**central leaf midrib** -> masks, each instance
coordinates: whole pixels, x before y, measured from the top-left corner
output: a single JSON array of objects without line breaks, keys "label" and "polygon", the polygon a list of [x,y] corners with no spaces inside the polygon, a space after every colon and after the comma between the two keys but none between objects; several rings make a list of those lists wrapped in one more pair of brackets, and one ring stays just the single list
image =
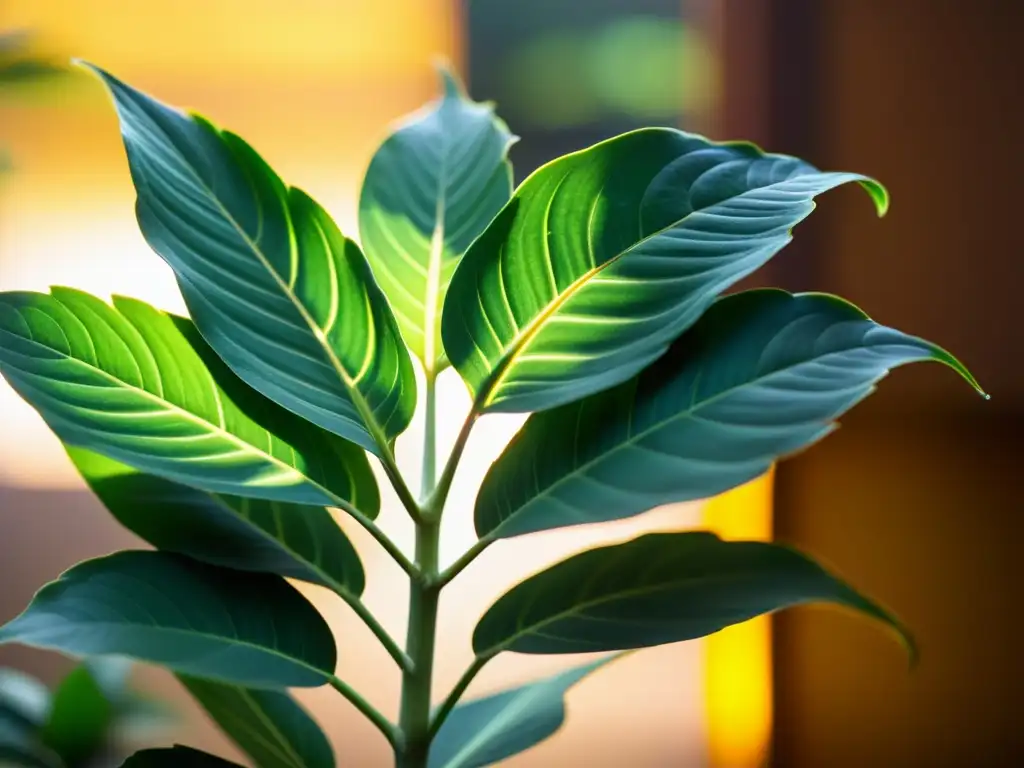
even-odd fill
[{"label": "central leaf midrib", "polygon": [[511,514],[501,520],[486,536],[493,537],[511,520],[515,519],[527,508],[551,495],[564,484],[576,479],[610,456],[635,444],[656,432],[669,426],[674,422],[687,419],[699,411],[742,389],[759,385],[778,374],[788,372],[806,365],[810,362],[824,360],[834,356],[841,356],[857,348],[852,347],[833,351],[826,354],[804,359],[787,366],[776,369],[732,386],[706,399],[693,403],[684,410],[675,413],[666,419],[652,423],[639,432],[631,433],[628,438],[615,444],[612,448],[575,467],[535,495],[529,498]]},{"label": "central leaf midrib", "polygon": [[437,339],[437,305],[440,292],[440,282],[445,242],[445,214],[447,171],[447,138],[442,135],[442,150],[439,154],[440,161],[438,174],[435,213],[435,225],[432,235],[428,259],[426,279],[426,292],[424,304],[424,363],[428,375],[433,374],[438,355],[435,346]]},{"label": "central leaf midrib", "polygon": [[[379,450],[386,452],[387,440],[361,393],[355,385],[323,333],[302,302],[276,271],[260,248],[247,234],[183,153],[179,151],[171,138],[165,133],[165,137],[170,145],[174,147],[183,163],[207,198],[212,202],[251,251],[300,314],[308,329],[321,347],[349,395],[371,437],[377,445]],[[297,246],[294,240],[295,235],[288,211],[287,200],[283,200],[289,235],[290,248],[297,254]],[[252,182],[247,166],[239,163],[252,192]],[[233,156],[225,144],[222,133],[218,130],[217,135],[222,147]]]},{"label": "central leaf midrib", "polygon": [[696,209],[645,237],[582,274],[557,296],[521,330],[510,341],[498,364],[485,382],[476,400],[480,403],[479,408],[484,409],[493,404],[492,395],[498,391],[513,363],[540,331],[544,322],[556,312],[586,284],[593,277],[646,243],[682,225],[695,214],[703,213],[726,202],[738,200],[750,192],[766,190],[808,174],[798,174],[781,181],[747,190],[702,209]]}]

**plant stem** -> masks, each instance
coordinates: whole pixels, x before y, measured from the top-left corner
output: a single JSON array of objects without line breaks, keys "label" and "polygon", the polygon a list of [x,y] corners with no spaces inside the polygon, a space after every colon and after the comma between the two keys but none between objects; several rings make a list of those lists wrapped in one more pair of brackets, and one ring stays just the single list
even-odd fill
[{"label": "plant stem", "polygon": [[425,409],[424,439],[422,463],[421,498],[426,502],[434,490],[437,478],[436,469],[436,373],[430,370],[426,372]]},{"label": "plant stem", "polygon": [[489,546],[495,541],[486,537],[479,539],[468,549],[458,559],[442,572],[438,575],[436,583],[438,589],[442,588],[455,578],[463,570],[469,565]]},{"label": "plant stem", "polygon": [[414,522],[420,522],[421,511],[397,465],[393,452],[389,446],[383,446],[382,453],[379,457],[384,470],[404,507]]},{"label": "plant stem", "polygon": [[336,676],[329,677],[329,684],[338,691],[379,729],[392,746],[397,748],[400,742],[399,735],[394,725],[369,703],[357,692]]},{"label": "plant stem", "polygon": [[435,488],[430,495],[426,504],[427,514],[439,518],[447,498],[457,468],[476,420],[479,415],[474,408],[467,416],[457,437],[451,452]]},{"label": "plant stem", "polygon": [[414,665],[409,657],[398,645],[388,632],[383,628],[361,600],[347,592],[336,589],[336,593],[343,599],[362,620],[395,661],[403,672],[411,671]]},{"label": "plant stem", "polygon": [[[430,744],[430,713],[437,616],[440,588],[435,585],[438,569],[440,521],[444,500],[437,507],[427,506],[416,521],[416,545],[415,562],[418,574],[410,577],[410,589],[406,654],[413,666],[403,672],[399,724],[401,742],[396,751],[396,765],[400,768],[426,768]],[[426,503],[434,496],[436,477],[436,375],[428,369],[426,376],[425,412],[422,484],[422,495]]]},{"label": "plant stem", "polygon": [[339,506],[357,521],[385,550],[410,577],[416,577],[420,576],[418,567],[406,557],[402,552],[380,528],[376,525],[374,521],[350,504],[338,499]]},{"label": "plant stem", "polygon": [[455,706],[470,684],[483,667],[493,656],[477,656],[471,665],[464,673],[435,714],[431,721],[429,731],[430,738],[434,737],[444,722],[450,712]]},{"label": "plant stem", "polygon": [[440,591],[432,582],[431,576],[436,576],[438,556],[439,520],[418,523],[416,535],[416,561],[424,578],[410,578],[409,620],[406,651],[413,663],[413,670],[403,673],[399,726],[403,737],[401,749],[396,754],[398,768],[426,768],[430,743],[429,727],[433,664],[435,649],[437,612]]}]

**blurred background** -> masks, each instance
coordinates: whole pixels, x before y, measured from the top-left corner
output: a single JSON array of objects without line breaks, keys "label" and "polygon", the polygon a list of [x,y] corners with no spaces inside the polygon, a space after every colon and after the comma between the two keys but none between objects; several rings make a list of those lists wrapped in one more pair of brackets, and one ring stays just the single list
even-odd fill
[{"label": "blurred background", "polygon": [[[97,82],[77,71],[50,72],[73,56],[94,61],[164,101],[193,108],[246,137],[285,178],[319,199],[351,235],[361,175],[390,122],[435,96],[434,56],[452,59],[478,100],[492,100],[521,141],[511,151],[518,179],[552,157],[640,125],[672,124],[720,139],[748,138],[771,150],[801,155],[822,168],[862,171],[882,179],[894,196],[891,214],[881,222],[854,188],[830,193],[790,246],[750,283],[839,292],[880,321],[937,341],[959,355],[993,396],[985,404],[945,370],[924,365],[901,370],[819,447],[781,464],[773,477],[711,503],[674,506],[610,528],[548,534],[501,546],[448,594],[442,612],[453,650],[440,659],[438,693],[450,686],[470,656],[465,638],[489,596],[528,572],[592,541],[631,536],[640,528],[708,525],[735,536],[773,535],[812,552],[899,613],[918,635],[924,658],[913,672],[890,637],[841,613],[802,610],[719,636],[636,655],[588,680],[572,693],[569,724],[555,739],[508,764],[712,768],[858,766],[998,766],[1024,764],[1024,729],[1018,704],[1021,507],[1019,474],[1024,464],[1024,325],[1013,310],[1021,277],[1018,185],[1024,175],[1021,36],[1024,4],[1009,0],[298,0],[0,0],[0,28],[32,35],[0,49],[0,147],[11,166],[0,177],[0,290],[70,284],[103,296],[123,292],[175,311],[183,307],[169,272],[136,232],[130,183],[112,109]],[[79,560],[136,544],[85,491],[39,418],[0,381],[0,622],[20,612],[36,588]],[[388,713],[396,712],[398,674],[342,606],[306,589],[342,636],[340,671]],[[300,694],[329,730],[344,765],[387,765],[375,732],[327,690]],[[475,440],[444,545],[449,559],[466,546],[473,485],[519,422],[493,420]],[[372,573],[367,602],[400,635],[405,601],[400,575],[349,525]],[[160,672],[143,670],[143,683],[176,698],[186,718],[179,737],[231,757],[231,749]],[[508,658],[482,676],[478,692],[554,669],[550,660]],[[68,668],[65,660],[19,648],[0,648],[0,665],[15,665],[54,681]],[[400,539],[409,535],[400,514],[389,508],[383,518]],[[449,375],[452,407],[465,396]],[[414,455],[415,426],[401,455]]]}]

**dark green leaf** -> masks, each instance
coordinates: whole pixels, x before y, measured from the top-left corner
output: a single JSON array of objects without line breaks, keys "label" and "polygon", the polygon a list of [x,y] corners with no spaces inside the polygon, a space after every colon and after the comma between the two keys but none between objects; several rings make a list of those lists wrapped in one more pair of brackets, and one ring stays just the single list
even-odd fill
[{"label": "dark green leaf", "polygon": [[118,462],[83,449],[68,447],[70,457],[94,492],[120,523],[160,550],[184,554],[204,562],[245,571],[272,573],[306,581],[359,596],[365,587],[365,575],[356,550],[325,508],[210,494],[151,475],[144,474]]},{"label": "dark green leaf", "polygon": [[469,100],[453,73],[442,70],[444,93],[437,102],[408,120],[386,139],[374,156],[363,183],[359,211],[361,241],[375,273],[392,306],[406,341],[430,373],[446,367],[440,336],[441,311],[449,282],[457,263],[472,242],[508,200],[512,189],[512,170],[506,154],[514,138],[490,106]]},{"label": "dark green leaf", "polygon": [[945,351],[928,342],[876,324],[856,308],[840,299],[818,294],[792,295],[775,289],[742,293],[719,300],[664,356],[637,377],[613,389],[531,417],[487,475],[476,501],[475,520],[479,535],[500,538],[568,525],[609,521],[634,515],[662,504],[714,496],[764,473],[776,459],[805,447],[833,429],[833,420],[868,395],[891,368],[914,361],[933,360],[948,364],[976,386],[966,369]]},{"label": "dark green leaf", "polygon": [[337,655],[329,626],[301,594],[280,577],[217,568],[176,555],[153,552],[122,552],[77,565],[38,592],[26,610],[0,629],[0,642],[13,642],[60,651],[75,656],[120,655],[165,666],[176,672],[259,688],[320,686],[333,674]]},{"label": "dark green leaf", "polygon": [[714,144],[697,136],[666,128],[634,131],[549,163],[531,175],[468,251],[452,279],[441,325],[446,354],[470,387],[479,411],[533,411],[559,406],[627,380],[664,353],[671,341],[697,320],[719,293],[766,262],[791,239],[790,229],[813,211],[815,195],[849,181],[861,181],[882,213],[888,203],[885,191],[877,182],[849,173],[822,173],[796,158],[765,154],[748,144]]},{"label": "dark green leaf", "polygon": [[26,292],[0,293],[0,371],[67,444],[89,449],[143,471],[212,492],[304,504],[351,504],[372,518],[380,507],[377,487],[364,452],[347,442],[313,427],[248,388],[218,360],[189,321],[162,313],[141,302],[115,297],[113,307],[85,293],[55,287],[50,295]]},{"label": "dark green leaf", "polygon": [[122,763],[122,768],[242,768],[237,764],[204,752],[180,745],[176,745],[170,748],[144,750],[136,753]]},{"label": "dark green leaf", "polygon": [[394,318],[359,247],[341,234],[326,212],[300,190],[287,187],[258,154],[239,137],[162,104],[93,67],[110,90],[116,105],[133,180],[138,193],[137,218],[148,244],[174,269],[191,317],[210,344],[240,378],[272,400],[325,428],[377,453],[409,424],[416,401],[413,367]]},{"label": "dark green leaf", "polygon": [[565,695],[569,689],[586,676],[616,657],[612,656],[567,670],[545,679],[494,695],[465,702],[453,710],[438,731],[431,748],[428,768],[476,768],[496,763],[532,747],[556,733],[565,721]]},{"label": "dark green leaf", "polygon": [[226,685],[182,676],[180,680],[214,720],[232,740],[262,768],[334,768],[335,762],[332,748],[320,728],[305,710],[286,693],[278,691],[261,691]]},{"label": "dark green leaf", "polygon": [[42,742],[56,753],[69,765],[82,765],[98,754],[105,745],[113,715],[112,705],[86,664],[82,664],[73,669],[56,689],[50,714],[41,732]]},{"label": "dark green leaf", "polygon": [[41,727],[45,722],[51,707],[51,693],[41,681],[14,669],[0,669],[0,716],[10,719],[16,719],[33,728]]},{"label": "dark green leaf", "polygon": [[784,546],[760,542],[728,542],[703,532],[649,534],[622,544],[593,549],[571,557],[513,587],[486,612],[474,631],[473,648],[478,656],[487,657],[503,651],[544,654],[594,652],[640,648],[699,638],[754,617],[796,605],[815,602],[830,602],[859,611],[894,628],[912,649],[912,641],[897,619],[801,553]]}]

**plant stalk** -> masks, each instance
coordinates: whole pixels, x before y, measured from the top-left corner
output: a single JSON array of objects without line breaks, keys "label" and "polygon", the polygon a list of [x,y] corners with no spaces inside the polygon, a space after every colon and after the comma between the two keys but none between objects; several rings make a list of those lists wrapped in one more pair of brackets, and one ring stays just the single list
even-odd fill
[{"label": "plant stalk", "polygon": [[[409,618],[406,651],[414,667],[403,674],[399,726],[403,738],[396,762],[397,768],[426,768],[430,739],[429,729],[433,665],[435,650],[437,612],[440,591],[425,578],[410,578]],[[416,542],[416,558],[423,574],[437,574],[439,523],[425,522],[417,525]]]},{"label": "plant stalk", "polygon": [[[418,574],[410,576],[410,589],[406,654],[412,662],[412,669],[403,673],[399,723],[401,739],[396,749],[396,768],[427,768],[430,743],[430,718],[433,666],[435,651],[437,615],[440,590],[435,584],[438,571],[440,520],[440,509],[425,511],[416,522],[416,545],[415,558]],[[427,375],[422,484],[423,500],[429,499],[435,490],[436,474],[436,407],[435,377],[429,370]]]},{"label": "plant stalk", "polygon": [[424,441],[422,462],[421,499],[425,505],[435,488],[437,479],[436,460],[436,374],[429,370],[426,375],[425,408]]}]

